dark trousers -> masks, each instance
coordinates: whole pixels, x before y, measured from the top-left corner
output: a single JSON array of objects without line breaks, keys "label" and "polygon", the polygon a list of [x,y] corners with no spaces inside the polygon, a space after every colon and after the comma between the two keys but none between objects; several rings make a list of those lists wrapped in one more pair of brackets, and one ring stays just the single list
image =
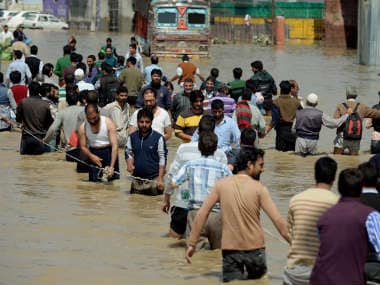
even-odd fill
[{"label": "dark trousers", "polygon": [[283,151],[295,151],[295,149],[296,135],[291,132],[292,123],[280,123],[275,127],[276,133],[276,147],[275,145],[276,150]]},{"label": "dark trousers", "polygon": [[365,271],[366,277],[368,281],[372,281],[378,283],[380,283],[380,262],[367,262],[365,265]]},{"label": "dark trousers", "polygon": [[24,133],[21,137],[20,148],[20,154],[25,155],[39,155],[50,151],[50,147],[49,147],[45,145],[40,141],[35,138],[36,137],[40,139],[41,139],[45,136],[43,135],[35,135],[35,137],[32,136]]},{"label": "dark trousers", "polygon": [[371,146],[370,148],[371,154],[375,154],[380,153],[380,141],[371,140]]},{"label": "dark trousers", "polygon": [[[112,149],[111,147],[108,147],[104,148],[90,148],[91,153],[101,158],[102,160],[102,168],[107,167],[105,166],[110,166],[112,154]],[[96,166],[92,164],[90,164],[89,169],[89,181],[96,182],[100,181],[100,177],[102,176],[102,170],[100,169]],[[110,180],[119,179],[120,175],[115,172],[119,172],[119,162],[117,157],[114,168],[115,173],[113,176]]]},{"label": "dark trousers", "polygon": [[[259,279],[265,274],[267,270],[265,252],[265,248],[260,249],[243,251],[244,250],[222,250],[223,262],[223,282],[228,282],[234,280],[255,279]],[[245,276],[245,270],[248,273]]]}]

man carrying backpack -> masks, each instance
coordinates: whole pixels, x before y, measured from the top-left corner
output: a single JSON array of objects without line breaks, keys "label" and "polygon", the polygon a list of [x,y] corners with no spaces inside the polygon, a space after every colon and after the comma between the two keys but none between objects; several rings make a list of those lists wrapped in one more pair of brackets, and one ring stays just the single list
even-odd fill
[{"label": "man carrying backpack", "polygon": [[120,86],[120,82],[116,77],[111,66],[104,62],[103,62],[102,66],[102,70],[104,74],[99,80],[100,85],[98,90],[99,94],[99,105],[100,107],[104,107],[106,105],[115,101],[117,91]]},{"label": "man carrying backpack", "polygon": [[246,128],[251,128],[255,130],[258,134],[261,139],[265,136],[265,120],[263,116],[257,106],[251,104],[252,91],[248,88],[244,88],[242,96],[240,100],[236,105],[235,110],[232,116],[233,119],[237,122],[238,126],[241,131]]},{"label": "man carrying backpack", "polygon": [[350,114],[345,124],[337,129],[337,135],[334,141],[334,154],[341,154],[358,155],[360,148],[360,144],[362,133],[363,128],[363,124],[362,119],[365,118],[380,119],[380,110],[371,109],[370,107],[364,104],[360,103],[356,101],[357,96],[358,96],[356,88],[352,87],[348,87],[346,91],[346,95],[347,101],[338,105],[334,114],[334,118],[339,118],[348,112],[349,109],[352,109],[352,114]]}]

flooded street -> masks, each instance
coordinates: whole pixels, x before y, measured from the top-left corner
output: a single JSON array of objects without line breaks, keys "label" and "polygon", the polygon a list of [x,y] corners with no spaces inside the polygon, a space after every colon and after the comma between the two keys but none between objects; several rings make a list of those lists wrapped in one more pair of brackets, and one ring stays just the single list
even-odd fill
[{"label": "flooded street", "polygon": [[[0,285],[53,285],[163,284],[181,285],[186,284],[221,284],[221,251],[205,251],[196,253],[192,265],[186,265],[183,244],[166,238],[170,218],[160,210],[162,197],[148,197],[137,195],[129,195],[129,185],[123,151],[119,151],[120,159],[121,179],[111,184],[96,184],[87,182],[87,175],[75,173],[75,164],[64,161],[64,153],[52,153],[39,156],[20,156],[18,151],[20,132],[0,133],[0,253]],[[232,68],[240,66],[243,70],[243,79],[251,77],[250,63],[258,59],[262,60],[265,68],[272,74],[278,84],[282,79],[296,79],[300,84],[300,95],[304,97],[311,92],[319,94],[319,108],[332,115],[337,104],[345,99],[345,89],[347,85],[357,86],[359,93],[358,101],[371,105],[378,102],[379,79],[376,67],[364,67],[356,64],[356,54],[352,51],[324,49],[318,46],[287,45],[284,50],[248,45],[216,45],[212,47],[211,58],[192,61],[199,67],[205,77],[213,66],[220,69],[220,81],[226,82],[232,80]],[[289,199],[295,194],[313,185],[314,162],[318,157],[304,158],[291,154],[274,151],[274,131],[259,143],[266,150],[265,161],[265,170],[261,177],[283,215],[287,214]],[[263,214],[264,227],[268,230],[266,235],[268,278],[255,282],[238,282],[238,284],[281,284],[282,269],[285,264],[288,246],[279,240],[279,236],[267,217]],[[66,32],[46,32],[25,30],[39,48],[39,55],[45,63],[50,62],[55,64],[70,34]],[[85,56],[97,53],[109,34],[80,32],[75,34],[78,42],[77,51]],[[360,157],[335,156],[339,169],[356,166],[369,159],[370,131],[366,130],[362,140]],[[331,154],[335,131],[324,128],[321,134],[319,151]],[[129,41],[128,35],[111,35],[118,54],[125,55]],[[160,64],[169,78],[173,76],[179,59],[161,59]],[[169,161],[173,159],[179,140],[173,138],[169,143]],[[6,70],[2,64],[2,73]]]}]

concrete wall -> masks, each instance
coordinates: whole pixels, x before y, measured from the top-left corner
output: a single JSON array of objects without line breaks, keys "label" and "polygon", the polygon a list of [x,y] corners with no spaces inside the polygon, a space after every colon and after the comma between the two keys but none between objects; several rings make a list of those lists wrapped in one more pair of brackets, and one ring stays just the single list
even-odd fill
[{"label": "concrete wall", "polygon": [[[119,0],[119,4],[118,27],[118,31],[121,32],[130,33],[131,31],[133,14],[132,5],[132,0]],[[100,31],[109,31],[111,19],[110,20],[109,4],[107,0],[101,0],[100,5]]]}]

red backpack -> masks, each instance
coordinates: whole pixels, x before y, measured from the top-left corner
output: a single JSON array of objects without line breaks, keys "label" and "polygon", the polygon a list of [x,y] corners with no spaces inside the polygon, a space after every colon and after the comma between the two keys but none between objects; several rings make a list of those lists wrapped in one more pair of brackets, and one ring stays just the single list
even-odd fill
[{"label": "red backpack", "polygon": [[[345,126],[343,132],[343,137],[344,139],[353,140],[360,140],[362,136],[362,120],[357,110],[360,103],[357,103],[352,113],[348,117],[345,123]],[[344,107],[347,109],[349,108],[347,104],[343,103]]]},{"label": "red backpack", "polygon": [[246,101],[239,101],[236,105],[236,113],[237,123],[240,130],[251,127],[251,123],[252,115],[251,109],[249,105]]}]

